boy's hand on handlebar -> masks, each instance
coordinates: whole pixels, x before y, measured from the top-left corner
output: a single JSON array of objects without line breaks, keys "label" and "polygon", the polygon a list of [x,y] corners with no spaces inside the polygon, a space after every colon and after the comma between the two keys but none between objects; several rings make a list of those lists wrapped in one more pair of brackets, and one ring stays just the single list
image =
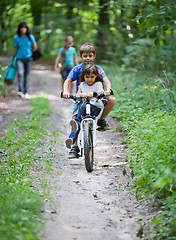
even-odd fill
[{"label": "boy's hand on handlebar", "polygon": [[113,90],[111,89],[109,90],[104,91],[105,98],[106,97],[112,95],[114,95]]},{"label": "boy's hand on handlebar", "polygon": [[103,97],[107,97],[114,94],[113,93],[112,89],[111,88],[109,91],[106,91],[99,93],[97,97],[99,98],[97,99],[102,99]]},{"label": "boy's hand on handlebar", "polygon": [[70,93],[66,92],[62,92],[61,95],[62,98],[68,99],[70,97]]},{"label": "boy's hand on handlebar", "polygon": [[105,97],[110,96],[111,95],[111,91],[109,90],[110,91],[105,91],[104,93]]}]

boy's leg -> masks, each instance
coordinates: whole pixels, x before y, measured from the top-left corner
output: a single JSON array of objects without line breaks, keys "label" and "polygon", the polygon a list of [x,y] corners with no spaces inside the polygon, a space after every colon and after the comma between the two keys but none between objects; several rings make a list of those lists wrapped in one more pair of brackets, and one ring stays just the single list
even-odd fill
[{"label": "boy's leg", "polygon": [[[78,146],[77,145],[77,138],[76,140],[73,144],[71,150],[70,150],[68,158],[78,158],[79,156],[78,152],[79,154],[79,150],[80,151]],[[75,103],[73,108],[72,119],[76,120],[79,110],[80,106],[81,106],[81,104]]]},{"label": "boy's leg", "polygon": [[113,108],[115,104],[115,100],[116,100],[114,97],[110,96],[107,100],[106,106],[105,107],[102,113],[101,118],[106,118],[109,113],[110,113]]},{"label": "boy's leg", "polygon": [[101,128],[103,129],[101,130],[110,130],[111,128],[108,123],[107,123],[105,119],[109,113],[110,113],[113,108],[115,104],[115,98],[111,96],[107,99],[106,107],[105,105],[105,107],[100,118],[97,122],[97,125]]}]

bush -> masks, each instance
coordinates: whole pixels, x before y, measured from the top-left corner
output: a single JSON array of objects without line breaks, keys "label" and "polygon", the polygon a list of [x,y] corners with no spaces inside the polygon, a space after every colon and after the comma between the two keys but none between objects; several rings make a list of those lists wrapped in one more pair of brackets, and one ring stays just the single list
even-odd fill
[{"label": "bush", "polygon": [[3,66],[1,62],[0,63],[0,96],[2,96],[6,94],[6,87],[4,82],[4,78],[6,70],[6,67]]},{"label": "bush", "polygon": [[[156,204],[161,207],[158,218],[153,221],[153,228],[151,236],[147,236],[147,239],[155,240],[175,239],[176,233],[176,154],[176,118],[175,113],[176,105],[175,90],[174,83],[170,86],[166,84],[166,89],[163,88],[162,84],[148,73],[149,77],[147,77],[139,71],[124,68],[124,66],[120,69],[111,67],[105,67],[107,75],[112,81],[113,89],[115,93],[116,100],[116,104],[112,112],[112,116],[118,118],[121,122],[122,129],[125,133],[126,137],[124,138],[123,143],[128,146],[129,152],[128,160],[132,169],[132,176],[135,174],[137,178],[136,185],[136,193],[138,197],[142,196],[144,193],[146,197],[154,196],[155,205]],[[174,76],[171,74],[166,74],[169,76]]]}]

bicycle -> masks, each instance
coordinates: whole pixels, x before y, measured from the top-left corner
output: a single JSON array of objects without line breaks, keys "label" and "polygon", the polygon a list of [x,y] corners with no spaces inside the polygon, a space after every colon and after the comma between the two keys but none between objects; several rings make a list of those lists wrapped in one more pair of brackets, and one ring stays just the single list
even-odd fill
[{"label": "bicycle", "polygon": [[[84,156],[86,170],[89,172],[93,171],[94,159],[94,149],[96,146],[96,130],[100,131],[103,129],[99,128],[96,129],[96,117],[91,115],[90,101],[91,97],[90,99],[88,96],[85,98],[86,102],[86,115],[83,117],[82,118],[80,126],[80,146],[81,152],[79,156],[80,157]],[[97,100],[104,98],[102,97],[105,97],[104,93],[97,94],[95,91],[92,96],[97,98]],[[78,100],[80,101],[82,100],[81,96],[76,94],[77,95],[70,95],[69,98],[74,100],[74,101]],[[61,94],[61,98],[63,98],[63,91]],[[113,95],[113,91],[111,89],[111,95]]]}]

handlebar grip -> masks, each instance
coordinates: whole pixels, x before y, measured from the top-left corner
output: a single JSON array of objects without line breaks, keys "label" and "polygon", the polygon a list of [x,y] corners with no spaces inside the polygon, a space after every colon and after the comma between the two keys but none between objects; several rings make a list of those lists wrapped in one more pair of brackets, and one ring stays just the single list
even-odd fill
[{"label": "handlebar grip", "polygon": [[[74,95],[69,95],[69,98],[75,99]],[[65,93],[61,92],[61,98],[64,98],[64,94]]]},{"label": "handlebar grip", "polygon": [[114,93],[112,89],[110,89],[111,93],[109,94],[114,95]]}]

